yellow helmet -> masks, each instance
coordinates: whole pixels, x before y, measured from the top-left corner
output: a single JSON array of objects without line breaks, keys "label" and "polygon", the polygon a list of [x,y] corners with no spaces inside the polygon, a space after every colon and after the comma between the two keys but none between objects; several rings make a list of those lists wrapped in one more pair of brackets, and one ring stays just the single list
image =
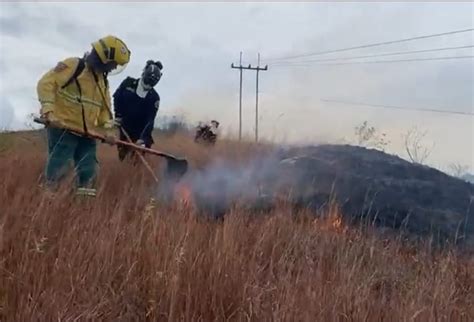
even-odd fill
[{"label": "yellow helmet", "polygon": [[100,39],[97,41],[92,43],[92,47],[94,48],[103,64],[106,64],[114,61],[118,65],[124,66],[129,62],[130,58],[130,51],[124,42],[118,38],[114,36],[109,35]]}]

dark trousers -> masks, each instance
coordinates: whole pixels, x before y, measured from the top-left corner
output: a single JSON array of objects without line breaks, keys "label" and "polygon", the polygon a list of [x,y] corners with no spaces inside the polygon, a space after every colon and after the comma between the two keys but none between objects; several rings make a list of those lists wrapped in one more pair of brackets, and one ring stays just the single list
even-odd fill
[{"label": "dark trousers", "polygon": [[77,178],[77,183],[78,187],[89,187],[93,185],[96,174],[96,166],[97,162],[96,153],[96,140],[76,135],[65,130],[53,128],[47,128],[48,146],[48,158],[46,168],[46,179],[48,184],[53,185],[59,182],[64,175],[66,174],[69,162],[73,160]]},{"label": "dark trousers", "polygon": [[[132,148],[118,145],[117,147],[119,160],[123,161],[128,157],[135,165],[138,160],[139,156],[136,154],[141,152],[134,151]],[[129,132],[130,137],[126,136],[121,129],[119,132],[119,139],[123,141],[130,142],[130,141],[135,144],[141,138],[134,133],[130,134]],[[150,148],[151,146],[152,145],[146,144],[145,145],[146,148]]]},{"label": "dark trousers", "polygon": [[120,161],[124,161],[127,156],[130,156],[130,158],[136,159],[135,153],[128,147],[124,146],[118,146],[117,148],[118,152],[118,156]]}]

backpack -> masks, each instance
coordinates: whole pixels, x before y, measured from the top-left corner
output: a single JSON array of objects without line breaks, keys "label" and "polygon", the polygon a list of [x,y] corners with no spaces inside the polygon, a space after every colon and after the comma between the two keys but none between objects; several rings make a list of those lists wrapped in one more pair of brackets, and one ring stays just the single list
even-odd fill
[{"label": "backpack", "polygon": [[[82,73],[85,68],[85,59],[83,58],[78,58],[79,60],[77,67],[73,74],[65,84],[60,87],[63,89],[72,83],[77,81],[77,77]],[[108,87],[108,81],[106,75],[104,75],[104,79],[106,87]],[[96,78],[97,77],[94,73],[94,77]]]},{"label": "backpack", "polygon": [[62,89],[66,88],[69,85],[74,81],[76,81],[77,77],[82,73],[85,67],[85,62],[84,58],[79,58],[79,61],[77,66],[76,69],[73,74],[65,84],[61,86]]},{"label": "backpack", "polygon": [[[79,95],[80,95],[82,99],[82,90],[77,78],[83,71],[85,68],[85,59],[83,58],[78,58],[78,64],[73,74],[65,84],[61,86],[62,90],[68,86],[73,82],[75,82],[79,91]],[[81,101],[81,108],[83,125],[84,133],[88,133],[88,129],[87,128],[85,119],[84,108]],[[108,81],[106,76],[108,75],[104,74],[104,80],[106,88],[108,87]],[[93,75],[96,82],[98,82],[97,76],[94,72]],[[103,96],[102,92],[101,93]],[[111,115],[110,111],[109,112]]]}]

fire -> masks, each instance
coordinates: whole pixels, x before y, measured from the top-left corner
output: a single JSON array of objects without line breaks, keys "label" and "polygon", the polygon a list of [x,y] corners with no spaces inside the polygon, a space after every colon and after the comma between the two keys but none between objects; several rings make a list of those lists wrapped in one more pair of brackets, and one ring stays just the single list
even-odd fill
[{"label": "fire", "polygon": [[335,214],[331,216],[330,216],[329,220],[332,228],[333,228],[334,231],[339,232],[344,232],[346,227],[345,226],[343,223],[341,216],[339,214]]},{"label": "fire", "polygon": [[318,227],[318,229],[324,230],[327,231],[332,231],[338,233],[345,233],[347,230],[347,226],[345,225],[341,216],[338,212],[331,212],[327,217],[323,218],[318,218],[313,221],[313,224]]},{"label": "fire", "polygon": [[192,206],[193,204],[193,195],[191,187],[183,183],[179,183],[175,188],[174,194],[176,202],[180,205],[185,207],[187,208]]}]

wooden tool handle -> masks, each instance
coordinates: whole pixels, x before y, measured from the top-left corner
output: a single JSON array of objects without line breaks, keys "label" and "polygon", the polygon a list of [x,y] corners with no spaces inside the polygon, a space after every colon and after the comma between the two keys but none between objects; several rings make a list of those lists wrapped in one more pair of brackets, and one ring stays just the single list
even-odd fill
[{"label": "wooden tool handle", "polygon": [[[65,126],[61,125],[56,125],[43,118],[38,117],[34,117],[34,122],[45,125],[46,126],[50,126],[63,129],[71,132],[85,136],[103,141],[106,140],[105,136],[95,133],[89,133],[91,132],[86,133],[82,131]],[[121,140],[116,139],[115,144],[129,147],[135,150],[167,158],[177,160],[184,160],[173,155],[159,151],[137,145],[133,143]]]}]

